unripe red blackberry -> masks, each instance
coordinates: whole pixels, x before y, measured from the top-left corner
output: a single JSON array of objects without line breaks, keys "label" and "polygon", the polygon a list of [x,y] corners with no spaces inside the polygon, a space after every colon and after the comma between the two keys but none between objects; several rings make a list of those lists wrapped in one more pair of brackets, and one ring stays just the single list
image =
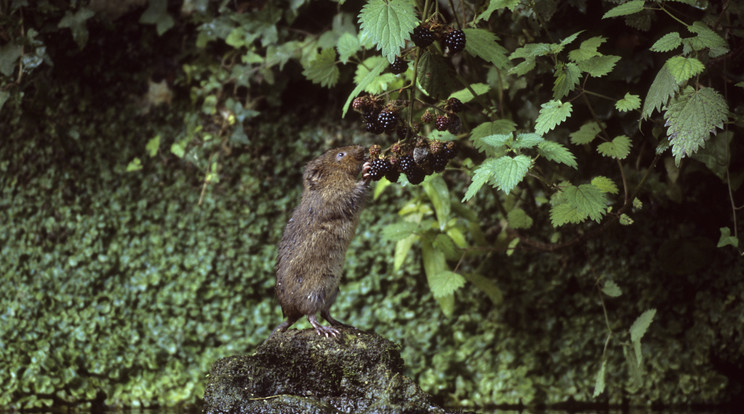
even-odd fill
[{"label": "unripe red blackberry", "polygon": [[434,115],[428,110],[427,110],[422,114],[421,119],[421,121],[424,123],[431,123],[433,120],[434,122]]},{"label": "unripe red blackberry", "polygon": [[364,109],[362,109],[365,105],[363,97],[358,97],[353,100],[352,105],[353,110],[357,111],[361,111]]},{"label": "unripe red blackberry", "polygon": [[440,115],[436,117],[435,128],[439,131],[444,131],[448,129],[450,120],[447,116],[443,115]]},{"label": "unripe red blackberry", "polygon": [[465,34],[462,30],[456,29],[458,30],[454,30],[445,36],[444,40],[444,44],[449,50],[451,54],[459,52],[465,49],[466,42],[466,38]]},{"label": "unripe red blackberry", "polygon": [[416,46],[424,48],[430,45],[434,40],[434,33],[426,27],[419,25],[414,29],[412,34],[411,39]]},{"label": "unripe red blackberry", "polygon": [[394,74],[399,74],[405,72],[408,68],[408,63],[400,57],[396,56],[394,61],[390,66],[391,72]]},{"label": "unripe red blackberry", "polygon": [[381,149],[380,145],[374,144],[369,147],[368,153],[369,152],[370,157],[375,158],[379,157],[381,153],[382,149]]}]

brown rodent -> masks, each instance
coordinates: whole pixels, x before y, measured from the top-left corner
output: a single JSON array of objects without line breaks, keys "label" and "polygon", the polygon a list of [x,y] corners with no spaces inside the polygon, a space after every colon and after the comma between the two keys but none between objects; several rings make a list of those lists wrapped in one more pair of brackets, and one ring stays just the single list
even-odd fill
[{"label": "brown rodent", "polygon": [[[348,146],[330,150],[307,164],[303,176],[304,190],[299,204],[286,226],[279,246],[276,267],[276,284],[275,291],[286,320],[276,327],[272,333],[285,331],[301,317],[306,316],[319,335],[336,336],[340,332],[334,327],[347,326],[331,317],[329,310],[336,298],[346,252],[354,234],[366,198],[368,185],[367,173],[368,165],[364,163],[365,148],[361,146]],[[329,327],[320,324],[315,317],[318,312],[333,326]],[[363,176],[360,181],[357,177],[361,171]]]}]

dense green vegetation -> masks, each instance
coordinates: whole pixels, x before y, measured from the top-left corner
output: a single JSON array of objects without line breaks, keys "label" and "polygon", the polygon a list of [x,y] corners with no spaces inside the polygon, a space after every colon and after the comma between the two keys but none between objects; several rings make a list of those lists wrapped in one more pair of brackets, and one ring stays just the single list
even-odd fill
[{"label": "dense green vegetation", "polygon": [[[744,389],[744,261],[741,256],[742,150],[742,7],[738,2],[668,1],[501,1],[441,3],[375,0],[363,3],[206,1],[36,2],[0,1],[0,407],[29,408],[63,404],[114,407],[194,404],[203,394],[203,376],[217,358],[252,351],[282,318],[273,294],[275,245],[301,191],[299,166],[327,148],[351,142],[388,148],[397,137],[371,134],[348,105],[358,94],[374,94],[399,107],[401,121],[414,127],[426,109],[443,115],[443,101],[454,95],[464,101],[461,130],[437,131],[430,123],[418,126],[420,135],[458,143],[459,153],[444,173],[431,175],[421,186],[379,180],[347,257],[346,275],[333,315],[362,329],[370,329],[401,344],[410,375],[444,404],[455,406],[584,402],[606,404],[740,404]],[[469,42],[463,52],[451,53],[438,42],[419,48],[406,41],[419,22],[463,30]],[[409,69],[398,76],[387,72],[387,64],[403,54]]]}]

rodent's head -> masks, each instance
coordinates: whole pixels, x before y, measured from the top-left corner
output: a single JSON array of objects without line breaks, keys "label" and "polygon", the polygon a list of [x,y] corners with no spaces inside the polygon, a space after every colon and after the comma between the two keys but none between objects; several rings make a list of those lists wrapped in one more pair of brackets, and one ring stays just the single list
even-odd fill
[{"label": "rodent's head", "polygon": [[334,176],[345,175],[353,179],[360,173],[364,162],[366,152],[364,146],[355,145],[332,149],[327,151],[322,155],[309,163],[306,167],[304,175],[304,179],[307,187],[311,189],[329,177]]}]

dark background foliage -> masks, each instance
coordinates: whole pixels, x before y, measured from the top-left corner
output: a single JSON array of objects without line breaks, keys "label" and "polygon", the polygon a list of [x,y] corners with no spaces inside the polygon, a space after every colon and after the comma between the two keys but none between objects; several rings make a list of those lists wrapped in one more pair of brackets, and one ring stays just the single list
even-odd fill
[{"label": "dark background foliage", "polygon": [[[371,144],[377,139],[362,132],[355,114],[339,119],[343,103],[353,87],[353,72],[343,66],[337,87],[324,89],[303,78],[303,58],[335,28],[354,23],[362,3],[302,2],[284,3],[134,0],[115,6],[96,1],[71,3],[0,1],[0,107],[0,384],[0,407],[25,408],[67,404],[123,407],[197,404],[209,366],[223,356],[251,352],[282,318],[273,296],[275,245],[301,191],[301,165],[329,147],[350,143]],[[471,283],[457,291],[453,315],[446,318],[430,291],[416,246],[397,272],[392,266],[395,243],[382,238],[384,226],[400,221],[398,212],[404,205],[429,203],[421,187],[392,185],[369,203],[347,257],[346,276],[334,311],[338,318],[401,343],[410,376],[445,404],[455,406],[589,402],[617,404],[738,404],[744,394],[744,262],[735,248],[716,248],[720,227],[732,226],[729,186],[697,161],[689,160],[678,170],[657,163],[637,196],[645,203],[630,226],[616,226],[558,251],[547,251],[521,244],[511,256],[504,253],[502,196],[488,188],[467,205],[477,215],[488,247],[478,251],[464,267],[479,270],[497,289],[489,294]],[[644,96],[661,58],[645,50],[675,22],[665,17],[642,29],[599,18],[613,3],[537,1],[537,18],[512,19],[510,14],[495,15],[487,25],[510,51],[518,46],[525,31],[537,37],[540,17],[557,39],[581,29],[610,38],[608,53],[622,55],[621,69],[596,84],[596,91],[613,95],[619,84]],[[553,77],[545,66],[505,102],[504,114],[521,125],[534,120],[535,107],[549,95]],[[639,314],[652,307],[658,312],[643,340],[643,371],[638,379],[627,369],[628,329]],[[708,62],[710,85],[727,92],[735,87],[726,83],[741,62],[740,21],[733,22],[730,60]],[[470,180],[463,167],[480,157],[464,141],[456,167],[443,174],[455,200],[461,198]],[[544,209],[534,208],[535,225],[522,234],[543,241],[556,234]],[[598,397],[591,396],[610,329],[613,338],[607,347],[607,390]],[[582,170],[609,170],[596,153],[575,151]],[[732,177],[742,173],[740,135],[732,142]],[[637,126],[638,114],[606,118],[619,129]],[[600,288],[609,279],[623,289],[619,298],[604,297]],[[733,114],[741,114],[741,97],[730,91],[726,96]],[[679,6],[684,13],[699,18],[716,10]],[[246,28],[244,40],[229,37],[240,27]],[[564,136],[581,126],[570,124],[556,134]],[[568,234],[589,232],[591,227],[573,226]],[[603,114],[612,110],[598,101],[594,109]],[[485,67],[470,67],[471,73],[486,76]],[[740,203],[744,194],[734,186],[733,199]]]}]

